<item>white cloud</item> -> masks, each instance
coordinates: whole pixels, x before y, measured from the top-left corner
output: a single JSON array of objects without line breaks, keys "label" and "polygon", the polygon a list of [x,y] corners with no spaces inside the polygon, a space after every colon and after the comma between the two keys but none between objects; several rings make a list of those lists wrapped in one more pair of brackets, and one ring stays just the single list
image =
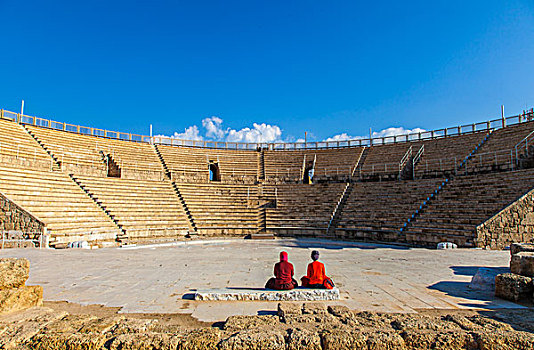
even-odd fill
[{"label": "white cloud", "polygon": [[402,127],[390,127],[377,132],[372,132],[372,134],[373,138],[388,137],[393,136],[410,134],[415,133],[423,132],[427,131],[421,128],[407,129],[406,129]]},{"label": "white cloud", "polygon": [[[202,131],[195,125],[188,127],[181,133],[176,132],[169,138],[185,140],[199,140],[212,139],[218,141],[254,143],[279,142],[289,142],[294,140],[291,136],[282,140],[282,131],[279,126],[262,123],[253,123],[252,127],[247,127],[237,130],[223,127],[223,119],[213,116],[202,120]],[[373,138],[389,137],[399,135],[414,134],[427,131],[421,128],[407,129],[403,127],[390,127],[385,129],[372,133]],[[324,141],[330,142],[366,139],[370,136],[352,136],[346,133],[341,133],[325,139]],[[309,134],[308,142],[313,142],[313,134]],[[300,143],[305,141],[299,137],[295,142]],[[417,138],[416,135],[410,138]],[[165,135],[156,135],[160,137]]]},{"label": "white cloud", "polygon": [[[403,127],[390,127],[376,132],[372,132],[372,137],[377,138],[388,137],[401,135],[412,134],[421,132],[425,132],[427,130],[420,128],[406,129]],[[328,138],[323,141],[342,141],[364,139],[368,139],[369,137],[368,135],[364,136],[351,136],[346,133],[341,133]],[[417,138],[414,136],[410,138]]]},{"label": "white cloud", "polygon": [[161,135],[157,135],[154,137],[165,137],[174,139],[187,140],[202,140],[204,139],[200,134],[198,127],[197,128],[196,124],[185,129],[183,133],[180,133],[176,132],[171,136]]},{"label": "white cloud", "polygon": [[212,118],[206,118],[202,120],[202,125],[206,130],[206,135],[207,137],[219,140],[224,138],[226,131],[222,129],[221,125],[222,125],[223,121],[221,118],[214,116],[210,117]]},{"label": "white cloud", "polygon": [[[267,142],[282,142],[282,131],[280,127],[275,125],[271,125],[264,123],[253,123],[253,127],[246,127],[239,130],[228,128],[223,128],[223,119],[213,116],[202,120],[202,126],[204,130],[204,136],[202,136],[199,128],[195,125],[189,127],[182,133],[175,132],[170,138],[188,140],[203,140],[207,138],[219,141],[256,143]],[[165,135],[157,135],[161,136]]]},{"label": "white cloud", "polygon": [[253,143],[270,142],[281,141],[282,130],[278,126],[274,125],[253,123],[253,128],[244,128],[240,130],[228,129],[226,140],[230,142],[246,142]]},{"label": "white cloud", "polygon": [[350,140],[361,139],[362,137],[351,136],[346,133],[341,133],[343,134],[338,134],[323,140],[328,142],[331,141],[345,141]]}]

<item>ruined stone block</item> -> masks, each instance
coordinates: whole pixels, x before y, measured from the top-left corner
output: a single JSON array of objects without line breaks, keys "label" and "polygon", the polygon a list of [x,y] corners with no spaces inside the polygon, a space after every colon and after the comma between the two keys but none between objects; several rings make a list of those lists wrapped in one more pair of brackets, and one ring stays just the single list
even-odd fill
[{"label": "ruined stone block", "polygon": [[17,288],[23,286],[29,277],[29,270],[30,264],[28,260],[23,258],[22,259],[10,258],[2,258],[0,261],[0,290],[7,289]]},{"label": "ruined stone block", "polygon": [[512,256],[521,252],[533,252],[534,254],[534,243],[512,243],[510,247],[510,252]]},{"label": "ruined stone block", "polygon": [[23,310],[28,308],[42,305],[43,292],[43,288],[40,286],[24,286],[20,288],[0,290],[0,314]]},{"label": "ruined stone block", "polygon": [[327,313],[327,309],[325,304],[323,303],[305,303],[303,306],[302,313],[305,314],[325,314]]},{"label": "ruined stone block", "polygon": [[520,275],[528,277],[534,277],[534,252],[519,252],[518,254],[512,255],[510,265],[511,272]]},{"label": "ruined stone block", "polygon": [[292,303],[286,302],[288,303],[279,303],[278,306],[278,316],[283,317],[287,316],[288,315],[301,315],[302,313],[302,304],[300,303]]},{"label": "ruined stone block", "polygon": [[517,301],[526,299],[531,297],[533,291],[532,278],[519,275],[511,273],[506,273],[495,276],[495,295],[500,298],[512,301]]}]

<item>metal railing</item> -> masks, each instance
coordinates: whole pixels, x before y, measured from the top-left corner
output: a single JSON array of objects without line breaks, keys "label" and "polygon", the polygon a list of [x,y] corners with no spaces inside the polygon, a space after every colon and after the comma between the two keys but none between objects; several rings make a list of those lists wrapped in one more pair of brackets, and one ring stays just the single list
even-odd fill
[{"label": "metal railing", "polygon": [[6,231],[2,230],[0,234],[1,236],[0,245],[0,249],[13,248],[39,247],[40,248],[46,247],[45,236],[42,232],[38,232]]},{"label": "metal railing", "polygon": [[521,150],[524,150],[526,156],[528,157],[529,155],[529,147],[533,145],[534,137],[534,131],[532,131],[523,139],[514,146],[514,148],[516,159],[519,159],[520,154]]},{"label": "metal railing", "polygon": [[412,156],[413,146],[410,146],[409,148],[402,158],[399,163],[399,179],[401,176],[401,174],[404,168]]},{"label": "metal railing", "polygon": [[59,130],[114,139],[174,146],[200,147],[205,148],[230,149],[256,150],[261,148],[272,150],[295,150],[373,146],[412,141],[433,139],[466,134],[493,129],[498,129],[532,120],[534,116],[533,108],[518,115],[476,123],[410,134],[373,138],[364,138],[342,141],[330,141],[283,143],[278,142],[270,143],[253,143],[187,140],[161,136],[150,136],[113,131],[65,123],[37,117],[24,115],[1,109],[0,118],[7,119],[23,124],[34,125]]}]

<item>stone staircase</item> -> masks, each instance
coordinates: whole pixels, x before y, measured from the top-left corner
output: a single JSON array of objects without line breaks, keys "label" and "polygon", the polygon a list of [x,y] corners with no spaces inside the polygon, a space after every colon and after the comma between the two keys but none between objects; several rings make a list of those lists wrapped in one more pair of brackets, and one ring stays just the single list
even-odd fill
[{"label": "stone staircase", "polygon": [[335,228],[338,223],[340,214],[343,210],[343,209],[348,197],[349,197],[352,190],[352,186],[351,183],[347,183],[340,197],[332,214],[326,231],[327,235],[331,234],[335,229]]},{"label": "stone staircase", "polygon": [[46,151],[49,156],[54,160],[53,165],[51,169],[53,171],[61,171],[62,169],[61,167],[62,165],[58,158],[47,148],[41,140],[24,125],[22,125],[22,126],[27,133],[42,147],[42,149]]},{"label": "stone staircase", "polygon": [[258,182],[263,182],[265,179],[265,156],[264,151],[263,149],[258,152],[258,177],[257,175]]},{"label": "stone staircase", "polygon": [[128,239],[126,231],[119,222],[103,204],[101,200],[100,202],[73,174],[67,175],[88,195],[91,199],[109,218],[117,227],[121,232],[121,233],[117,235],[117,240],[123,244],[128,244]]},{"label": "stone staircase", "polygon": [[164,172],[165,176],[169,179],[172,179],[172,175],[171,172],[168,167],[164,158],[159,149],[157,144],[153,144],[153,146],[158,158],[159,159],[164,170]]},{"label": "stone staircase", "polygon": [[193,217],[177,185],[174,181],[171,181],[171,184],[174,191],[179,200],[186,215],[188,220],[189,226],[191,231],[190,234],[197,234],[198,230]]}]

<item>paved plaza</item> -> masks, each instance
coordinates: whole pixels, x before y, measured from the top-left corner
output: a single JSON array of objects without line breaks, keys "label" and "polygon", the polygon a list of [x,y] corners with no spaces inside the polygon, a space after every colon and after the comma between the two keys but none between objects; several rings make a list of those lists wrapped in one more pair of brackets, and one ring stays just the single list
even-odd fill
[{"label": "paved plaza", "polygon": [[468,289],[469,282],[479,267],[490,267],[500,272],[508,271],[510,252],[474,249],[434,250],[349,242],[289,239],[268,241],[232,239],[125,248],[46,250],[15,249],[0,251],[0,257],[27,257],[31,263],[29,284],[41,284],[44,288],[44,299],[50,301],[66,301],[83,304],[98,304],[122,308],[121,313],[188,313],[202,321],[221,321],[234,314],[254,315],[271,313],[276,310],[277,302],[235,301],[196,301],[191,299],[196,290],[228,288],[233,291],[262,288],[272,272],[281,250],[287,251],[294,266],[297,280],[305,274],[311,250],[318,249],[329,274],[340,289],[341,300],[326,303],[346,305],[354,310],[364,311],[413,313],[420,309],[519,308],[523,306],[496,298],[490,292],[479,292]]}]

